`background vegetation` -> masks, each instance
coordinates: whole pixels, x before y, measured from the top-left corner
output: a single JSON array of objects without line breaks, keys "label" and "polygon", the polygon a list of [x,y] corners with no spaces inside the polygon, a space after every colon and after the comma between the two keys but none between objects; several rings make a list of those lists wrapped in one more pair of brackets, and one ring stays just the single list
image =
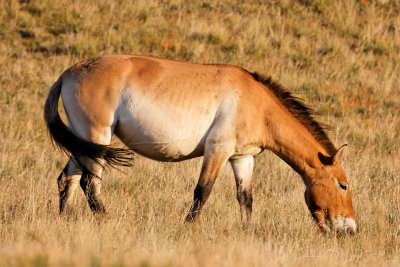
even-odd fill
[{"label": "background vegetation", "polygon": [[[31,266],[61,265],[106,266],[140,265],[145,266],[227,266],[254,265],[335,266],[400,265],[400,141],[400,95],[399,91],[400,35],[400,1],[299,0],[293,1],[211,1],[139,0],[135,1],[53,0],[0,0],[0,265]],[[197,225],[184,225],[183,220],[190,203],[200,169],[201,158],[180,163],[159,163],[137,156],[132,169],[109,170],[104,177],[104,195],[109,216],[100,222],[94,220],[82,193],[77,194],[75,211],[70,218],[59,218],[56,178],[68,159],[51,146],[42,117],[44,102],[50,86],[67,67],[83,59],[97,55],[122,53],[151,55],[202,63],[227,63],[239,65],[249,70],[270,74],[282,84],[297,93],[322,114],[321,120],[332,125],[331,139],[337,145],[348,143],[347,155],[342,163],[351,185],[359,233],[353,238],[326,237],[319,233],[310,216],[303,199],[304,186],[298,175],[272,153],[266,152],[257,157],[254,178],[254,217],[250,229],[244,232],[240,226],[239,208],[236,202],[234,180],[229,166],[225,166]]]}]

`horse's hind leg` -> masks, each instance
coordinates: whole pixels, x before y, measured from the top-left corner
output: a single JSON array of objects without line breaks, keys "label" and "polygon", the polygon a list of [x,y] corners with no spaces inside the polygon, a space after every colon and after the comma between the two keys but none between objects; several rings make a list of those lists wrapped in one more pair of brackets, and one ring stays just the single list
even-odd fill
[{"label": "horse's hind leg", "polygon": [[[91,209],[94,213],[105,213],[105,210],[103,202],[101,199],[101,195],[102,181],[101,179],[103,170],[104,159],[100,158],[96,161],[92,159],[87,156],[78,156],[77,160],[82,171],[78,181],[87,198],[87,200]],[[89,142],[97,144],[105,145],[109,145],[111,141],[112,132],[112,128],[110,127],[97,128],[88,123],[86,124],[76,122],[71,124],[75,126],[74,131],[79,132],[83,139]]]},{"label": "horse's hind leg", "polygon": [[[76,155],[78,163],[82,170],[82,175],[80,181],[80,185],[86,196],[91,210],[95,213],[104,213],[105,209],[101,197],[101,190],[102,184],[101,177],[103,169],[102,165],[104,160],[101,155],[101,150],[105,153],[104,148],[96,148],[96,144],[106,146],[110,144],[114,128],[117,122],[115,117],[114,110],[110,109],[111,101],[103,93],[95,94],[95,88],[90,88],[82,89],[82,93],[79,92],[75,84],[66,85],[66,91],[63,85],[62,97],[70,131],[76,136],[88,142],[93,144],[94,147],[90,148],[90,144],[85,144],[91,150],[100,153],[95,156],[87,154],[83,151]],[[89,83],[89,87],[96,83]],[[93,99],[100,101],[97,104]],[[86,92],[93,92],[93,96],[91,94]],[[111,92],[111,89],[106,92]]]},{"label": "horse's hind leg", "polygon": [[101,177],[103,168],[100,164],[89,159],[85,161],[85,168],[83,168],[83,172],[82,176],[80,180],[80,185],[86,196],[90,207],[94,214],[105,214],[105,208],[101,197],[102,181]]},{"label": "horse's hind leg", "polygon": [[64,169],[59,176],[57,180],[59,192],[59,198],[60,196],[59,202],[60,214],[64,213],[67,209],[68,211],[70,206],[82,175],[82,171],[78,166],[73,157],[71,157]]},{"label": "horse's hind leg", "polygon": [[252,200],[253,202],[252,193],[252,175],[254,164],[254,156],[248,156],[238,159],[231,159],[230,161],[234,174],[236,183],[237,191],[237,199],[239,203],[241,215],[241,220],[244,227],[249,224],[251,219],[252,209]]}]

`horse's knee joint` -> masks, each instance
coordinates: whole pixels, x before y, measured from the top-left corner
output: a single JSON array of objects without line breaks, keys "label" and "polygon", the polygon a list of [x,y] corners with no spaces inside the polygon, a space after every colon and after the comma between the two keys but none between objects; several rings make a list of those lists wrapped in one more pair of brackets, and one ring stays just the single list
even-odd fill
[{"label": "horse's knee joint", "polygon": [[252,205],[253,198],[252,196],[252,192],[248,190],[239,190],[237,193],[237,199],[240,204],[244,204],[247,207],[251,207]]},{"label": "horse's knee joint", "polygon": [[202,197],[204,191],[203,187],[202,187],[198,185],[197,185],[194,191],[194,198],[197,199],[201,198],[201,195]]}]

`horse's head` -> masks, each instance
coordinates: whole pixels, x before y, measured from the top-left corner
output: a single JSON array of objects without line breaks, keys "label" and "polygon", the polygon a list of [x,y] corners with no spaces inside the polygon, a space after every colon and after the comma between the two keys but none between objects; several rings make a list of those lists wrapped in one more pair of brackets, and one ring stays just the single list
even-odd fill
[{"label": "horse's head", "polygon": [[322,231],[326,233],[335,232],[342,234],[348,234],[352,235],[356,233],[356,226],[352,202],[350,194],[350,190],[345,173],[339,165],[338,163],[343,151],[343,146],[331,157],[326,157],[320,153],[318,156],[323,166],[315,170],[315,175],[312,177],[308,177],[310,182],[306,185],[305,198],[306,203],[313,217]]}]

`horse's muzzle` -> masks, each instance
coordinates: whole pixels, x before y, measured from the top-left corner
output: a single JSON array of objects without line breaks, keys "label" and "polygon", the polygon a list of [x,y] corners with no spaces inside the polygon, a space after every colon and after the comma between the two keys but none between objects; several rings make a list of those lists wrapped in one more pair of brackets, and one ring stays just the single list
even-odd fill
[{"label": "horse's muzzle", "polygon": [[337,217],[335,218],[322,223],[318,223],[319,227],[324,233],[329,234],[349,235],[351,236],[355,235],[357,231],[357,227],[355,221],[351,218]]}]

